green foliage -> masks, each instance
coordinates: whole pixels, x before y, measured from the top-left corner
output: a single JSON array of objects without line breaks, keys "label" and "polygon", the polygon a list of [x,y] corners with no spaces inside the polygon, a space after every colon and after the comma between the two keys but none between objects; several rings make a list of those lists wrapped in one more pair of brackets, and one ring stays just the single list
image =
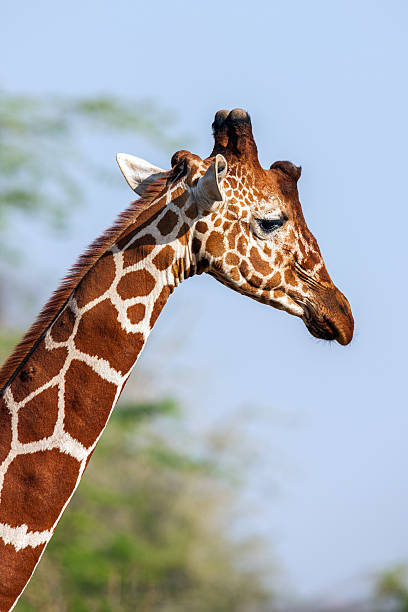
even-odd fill
[{"label": "green foliage", "polygon": [[85,149],[84,137],[96,141],[106,132],[124,132],[140,135],[155,145],[168,151],[177,148],[176,142],[168,133],[175,119],[170,112],[161,110],[151,100],[137,101],[125,101],[109,95],[83,98],[13,94],[0,89],[0,257],[5,257],[7,253],[5,239],[12,217],[17,213],[41,220],[57,228],[61,228],[70,210],[82,201],[83,181],[92,177],[105,180],[110,174],[99,162],[92,159]]},{"label": "green foliage", "polygon": [[228,483],[220,480],[214,457],[194,457],[177,449],[162,437],[159,424],[177,416],[177,408],[173,402],[165,401],[157,403],[127,404],[118,407],[96,450],[81,484],[48,547],[45,555],[17,610],[24,612],[36,610],[78,612],[104,611],[223,612],[272,611],[271,594],[264,587],[260,576],[246,568],[250,554],[246,544],[233,542],[225,533],[219,510],[229,505],[231,491]]},{"label": "green foliage", "polygon": [[378,578],[375,593],[375,598],[378,608],[381,612],[387,611],[398,612],[408,612],[408,569],[406,565],[399,565],[382,573]]}]

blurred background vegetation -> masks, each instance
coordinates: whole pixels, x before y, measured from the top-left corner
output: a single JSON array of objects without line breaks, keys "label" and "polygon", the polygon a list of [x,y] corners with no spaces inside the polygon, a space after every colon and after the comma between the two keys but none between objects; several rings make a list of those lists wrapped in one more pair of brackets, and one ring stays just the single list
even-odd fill
[{"label": "blurred background vegetation", "polygon": [[[276,572],[266,562],[262,543],[249,539],[232,537],[228,525],[242,480],[224,468],[224,450],[239,456],[239,447],[229,448],[226,440],[221,454],[216,451],[221,447],[202,440],[193,451],[191,441],[183,438],[183,411],[172,401],[137,402],[137,391],[118,406],[81,483],[17,609],[21,612],[33,610],[67,612],[119,611],[208,612],[339,611],[408,612],[408,583],[406,567],[392,568],[373,578],[372,599],[341,607],[318,603],[283,603],[285,597],[275,595]],[[24,330],[11,329],[4,306],[9,299],[8,278],[18,262],[18,245],[13,244],[10,229],[24,214],[53,231],[66,231],[71,209],[83,204],[83,175],[99,180],[109,180],[109,171],[86,156],[86,146],[106,130],[129,131],[143,136],[152,144],[170,152],[177,147],[171,133],[174,117],[150,101],[124,101],[111,96],[86,98],[44,97],[11,94],[3,90],[0,98],[0,361],[5,358]],[[179,426],[179,433],[174,440],[175,420]]]},{"label": "blurred background vegetation", "polygon": [[91,461],[85,476],[58,528],[36,573],[18,609],[22,611],[34,610],[83,611],[197,611],[268,611],[273,609],[272,598],[264,577],[250,567],[249,559],[253,554],[251,542],[234,542],[226,536],[225,512],[231,503],[231,491],[220,474],[216,458],[211,454],[199,458],[175,449],[166,436],[165,419],[180,418],[175,404],[167,400],[150,404],[125,404],[119,405]]}]

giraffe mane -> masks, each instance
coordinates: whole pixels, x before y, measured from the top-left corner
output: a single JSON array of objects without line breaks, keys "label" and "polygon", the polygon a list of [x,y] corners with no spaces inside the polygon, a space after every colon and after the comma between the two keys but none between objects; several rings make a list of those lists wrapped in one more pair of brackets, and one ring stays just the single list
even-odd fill
[{"label": "giraffe mane", "polygon": [[36,319],[0,369],[0,394],[8,382],[16,375],[19,368],[24,363],[49,327],[54,321],[67,302],[70,296],[88,272],[98,260],[119,238],[126,229],[137,220],[139,216],[151,206],[156,198],[173,183],[181,179],[179,168],[176,166],[153,182],[138,200],[132,202],[128,208],[119,214],[113,225],[91,243],[88,247],[80,256],[61,281],[59,286],[44,305]]}]

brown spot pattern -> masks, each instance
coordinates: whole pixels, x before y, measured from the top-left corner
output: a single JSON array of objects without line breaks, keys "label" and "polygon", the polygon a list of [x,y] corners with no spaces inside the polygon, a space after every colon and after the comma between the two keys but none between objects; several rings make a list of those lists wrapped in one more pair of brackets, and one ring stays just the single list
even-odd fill
[{"label": "brown spot pattern", "polygon": [[274,259],[274,265],[278,267],[279,267],[282,265],[283,261],[283,257],[281,253],[277,253]]},{"label": "brown spot pattern", "polygon": [[287,268],[284,273],[285,282],[288,284],[292,285],[296,285],[297,283],[297,279],[292,269],[291,268]]},{"label": "brown spot pattern", "polygon": [[250,253],[251,263],[256,271],[265,276],[267,276],[272,273],[272,270],[268,263],[263,260],[260,256],[257,249],[254,247],[252,247]]},{"label": "brown spot pattern", "polygon": [[249,279],[251,285],[252,285],[257,288],[260,288],[263,282],[263,278],[260,277],[254,274]]},{"label": "brown spot pattern", "polygon": [[188,198],[188,194],[185,192],[182,193],[182,194],[173,199],[172,203],[176,206],[181,209],[184,205],[186,202]]},{"label": "brown spot pattern", "polygon": [[112,254],[106,254],[99,259],[89,271],[79,285],[75,292],[75,296],[78,306],[81,308],[93,300],[99,297],[109,289],[115,277],[115,266]]},{"label": "brown spot pattern", "polygon": [[194,237],[192,241],[192,251],[194,254],[198,254],[201,248],[201,240],[196,237]]},{"label": "brown spot pattern", "polygon": [[152,312],[150,320],[150,326],[153,327],[162,309],[167,301],[170,294],[171,290],[169,286],[164,286],[161,291],[161,292],[155,302]]},{"label": "brown spot pattern", "polygon": [[8,524],[13,527],[23,524],[27,525],[29,530],[38,531],[50,529],[57,519],[65,503],[75,486],[79,472],[79,462],[71,456],[54,449],[18,455],[11,463],[5,476],[0,505],[0,522]]},{"label": "brown spot pattern", "polygon": [[302,265],[305,269],[310,271],[314,269],[315,266],[319,263],[320,263],[320,259],[317,253],[312,251],[311,251],[307,257],[302,261]]},{"label": "brown spot pattern", "polygon": [[237,266],[239,264],[240,260],[240,259],[235,253],[229,252],[228,252],[225,259],[226,263],[229,265]]},{"label": "brown spot pattern", "polygon": [[183,223],[177,234],[177,237],[180,243],[184,245],[187,244],[188,237],[188,233],[190,228],[188,224],[187,223]]},{"label": "brown spot pattern", "polygon": [[243,234],[241,234],[238,239],[237,246],[238,251],[243,255],[246,255],[247,247],[248,242],[246,238]]},{"label": "brown spot pattern", "polygon": [[235,267],[231,269],[230,274],[231,278],[235,281],[238,282],[240,279],[240,274],[238,268]]},{"label": "brown spot pattern", "polygon": [[50,331],[52,339],[56,342],[66,342],[72,333],[74,327],[75,321],[75,316],[70,307],[67,306],[52,326]]},{"label": "brown spot pattern", "polygon": [[140,303],[132,305],[128,308],[127,312],[127,316],[129,320],[132,324],[136,324],[143,320],[143,319],[145,315],[145,309],[146,311],[144,304],[138,304]]},{"label": "brown spot pattern", "polygon": [[208,229],[208,226],[206,222],[201,220],[196,223],[196,230],[200,233],[204,234],[207,233]]},{"label": "brown spot pattern", "polygon": [[244,278],[248,278],[250,271],[249,266],[246,260],[242,260],[240,264],[239,269],[241,273]]},{"label": "brown spot pattern", "polygon": [[46,349],[44,338],[34,352],[23,366],[19,374],[10,386],[15,400],[20,401],[59,373],[67,357],[67,349],[63,347],[50,350]]},{"label": "brown spot pattern", "polygon": [[178,221],[178,215],[174,212],[169,210],[165,214],[162,219],[158,223],[158,228],[162,235],[165,236],[171,233],[176,225]]},{"label": "brown spot pattern", "polygon": [[156,241],[154,237],[150,234],[145,234],[133,242],[130,247],[125,250],[123,256],[123,261],[124,267],[134,265],[142,261],[151,253],[156,245]]},{"label": "brown spot pattern", "polygon": [[222,256],[224,252],[224,243],[223,236],[220,232],[212,231],[206,241],[206,251],[212,255],[213,257],[217,258]]},{"label": "brown spot pattern", "polygon": [[245,282],[240,285],[240,290],[248,294],[253,294],[254,290],[254,288],[247,282]]},{"label": "brown spot pattern", "polygon": [[170,245],[166,245],[163,249],[161,249],[159,253],[154,257],[153,262],[157,269],[162,271],[166,269],[170,266],[174,259],[175,251]]},{"label": "brown spot pattern", "polygon": [[267,280],[264,286],[264,290],[270,291],[271,290],[278,286],[281,282],[281,276],[279,272],[275,272],[272,276],[272,277]]},{"label": "brown spot pattern", "polygon": [[0,611],[6,611],[10,609],[24,587],[28,578],[31,574],[45,546],[45,543],[35,548],[29,547],[16,551],[13,545],[4,543],[0,538],[0,557],[1,561],[0,568]]},{"label": "brown spot pattern", "polygon": [[21,443],[26,443],[33,442],[48,437],[52,435],[58,414],[58,387],[54,386],[43,391],[28,402],[19,410],[18,427],[18,437]]},{"label": "brown spot pattern", "polygon": [[109,300],[105,300],[84,314],[79,325],[75,341],[76,346],[79,350],[92,356],[96,356],[108,361],[113,368],[124,373],[128,371],[135,361],[143,345],[143,336],[139,334],[127,333],[121,326],[117,319],[117,313],[115,308]]},{"label": "brown spot pattern", "polygon": [[228,234],[227,236],[228,240],[228,246],[230,250],[235,249],[236,240],[239,232],[238,231],[236,228],[233,228]]},{"label": "brown spot pattern", "polygon": [[152,291],[155,286],[156,282],[151,273],[143,269],[135,271],[126,274],[122,277],[117,286],[117,291],[122,299],[127,299],[139,296],[146,296]]},{"label": "brown spot pattern", "polygon": [[187,217],[193,220],[197,217],[198,213],[198,211],[197,207],[195,203],[192,203],[187,209],[185,213]]},{"label": "brown spot pattern", "polygon": [[77,360],[73,360],[66,374],[65,401],[69,408],[65,414],[64,427],[68,433],[86,447],[92,446],[106,424],[117,390],[117,386],[103,379],[86,364]]},{"label": "brown spot pattern", "polygon": [[12,421],[11,416],[5,401],[2,396],[0,399],[0,465],[4,460],[10,451],[12,438],[12,430],[11,425]]}]

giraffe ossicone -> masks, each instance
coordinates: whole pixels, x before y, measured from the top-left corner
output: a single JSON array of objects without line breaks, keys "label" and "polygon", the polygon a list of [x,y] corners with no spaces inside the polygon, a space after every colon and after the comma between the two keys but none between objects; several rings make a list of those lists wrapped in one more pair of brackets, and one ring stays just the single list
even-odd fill
[{"label": "giraffe ossicone", "polygon": [[62,514],[76,488],[113,409],[154,324],[171,293],[185,278],[205,272],[240,293],[301,318],[313,336],[346,344],[353,338],[353,320],[348,301],[332,282],[326,270],[317,242],[306,226],[296,189],[301,170],[289,162],[275,162],[268,170],[260,167],[250,119],[244,110],[218,111],[213,122],[214,149],[206,160],[185,150],[174,153],[169,172],[128,154],[118,154],[118,163],[130,187],[141,195],[103,236],[96,240],[69,273],[0,372],[0,612],[12,609],[32,574]]}]

